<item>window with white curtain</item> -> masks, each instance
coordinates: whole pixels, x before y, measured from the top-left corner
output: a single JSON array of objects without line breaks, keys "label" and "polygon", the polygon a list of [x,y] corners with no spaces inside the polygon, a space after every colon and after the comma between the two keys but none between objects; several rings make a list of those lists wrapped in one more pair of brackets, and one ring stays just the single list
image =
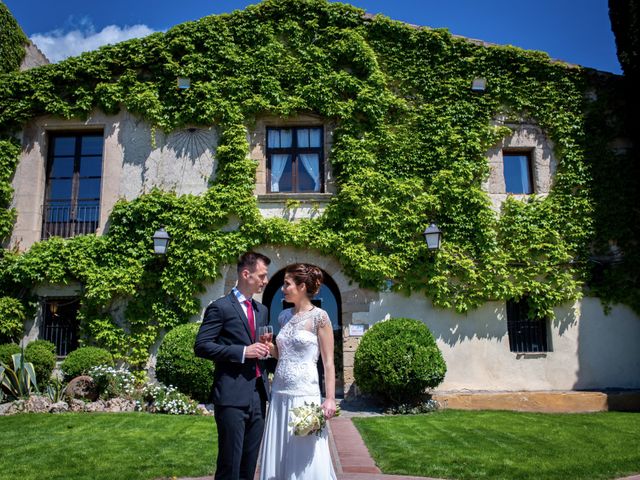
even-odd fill
[{"label": "window with white curtain", "polygon": [[278,128],[268,127],[267,132],[267,167],[268,171],[267,192],[272,193],[303,193],[324,192],[323,137],[323,127],[290,127]]}]

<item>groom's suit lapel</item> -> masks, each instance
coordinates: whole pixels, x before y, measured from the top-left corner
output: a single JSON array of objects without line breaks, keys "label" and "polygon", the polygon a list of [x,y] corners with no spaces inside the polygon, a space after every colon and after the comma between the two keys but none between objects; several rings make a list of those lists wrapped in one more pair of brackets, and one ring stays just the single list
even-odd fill
[{"label": "groom's suit lapel", "polygon": [[[242,322],[245,328],[246,333],[248,338],[250,339],[250,343],[252,342],[251,337],[251,333],[250,328],[248,323],[248,319],[244,311],[237,298],[232,291],[229,296],[231,303],[235,310],[239,318]],[[257,317],[254,315],[254,319]]]}]

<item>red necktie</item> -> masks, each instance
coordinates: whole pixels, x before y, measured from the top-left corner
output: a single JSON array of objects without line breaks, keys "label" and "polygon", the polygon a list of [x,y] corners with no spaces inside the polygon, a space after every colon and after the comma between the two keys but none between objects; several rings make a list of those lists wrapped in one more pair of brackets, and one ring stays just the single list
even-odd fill
[{"label": "red necktie", "polygon": [[[255,323],[254,314],[252,306],[252,302],[249,300],[245,300],[245,304],[247,309],[247,316],[251,334],[252,340],[256,341],[255,340]],[[260,377],[261,375],[257,360],[256,361],[256,377]]]},{"label": "red necktie", "polygon": [[247,316],[251,334],[252,340],[255,340],[255,325],[254,314],[252,306],[252,302],[249,300],[245,300],[245,303],[247,311]]}]

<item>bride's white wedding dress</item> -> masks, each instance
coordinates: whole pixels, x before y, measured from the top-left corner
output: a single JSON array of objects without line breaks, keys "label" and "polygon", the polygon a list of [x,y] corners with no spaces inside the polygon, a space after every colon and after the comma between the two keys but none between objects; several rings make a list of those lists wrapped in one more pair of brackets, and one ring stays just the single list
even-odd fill
[{"label": "bride's white wedding dress", "polygon": [[330,322],[327,313],[318,307],[311,310],[294,315],[291,309],[284,310],[278,319],[282,327],[276,339],[279,357],[273,381],[271,397],[260,455],[260,480],[327,480],[336,479],[330,456],[327,429],[325,428],[320,435],[295,436],[289,424],[291,420],[290,409],[312,402],[317,405],[321,404],[317,365],[319,353],[318,329]]}]

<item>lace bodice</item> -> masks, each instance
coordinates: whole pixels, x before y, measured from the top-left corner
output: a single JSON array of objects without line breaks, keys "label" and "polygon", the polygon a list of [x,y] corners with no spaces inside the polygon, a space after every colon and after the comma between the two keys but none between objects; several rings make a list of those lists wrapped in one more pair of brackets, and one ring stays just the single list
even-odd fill
[{"label": "lace bodice", "polygon": [[276,339],[279,357],[272,387],[273,391],[285,394],[298,395],[319,395],[319,389],[317,363],[319,355],[318,329],[330,322],[327,313],[323,310],[317,307],[309,311],[293,315],[292,309],[283,310],[278,319],[282,327]]}]

